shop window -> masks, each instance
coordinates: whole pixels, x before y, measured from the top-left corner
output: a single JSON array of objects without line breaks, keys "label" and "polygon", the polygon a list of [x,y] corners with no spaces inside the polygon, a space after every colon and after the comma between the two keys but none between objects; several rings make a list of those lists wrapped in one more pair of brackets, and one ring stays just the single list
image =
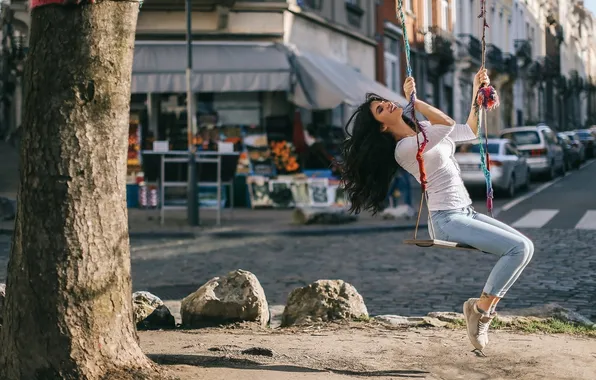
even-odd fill
[{"label": "shop window", "polygon": [[316,10],[321,10],[322,6],[322,0],[299,0],[298,3],[299,6],[302,7],[309,9]]},{"label": "shop window", "polygon": [[387,35],[384,39],[384,44],[385,50],[384,54],[385,66],[385,80],[386,86],[395,92],[402,93],[398,90],[401,86],[401,68],[399,59],[400,55],[400,46],[397,39]]},{"label": "shop window", "polygon": [[336,127],[342,127],[343,125],[343,103],[335,108],[331,111],[331,126]]},{"label": "shop window", "polygon": [[441,27],[445,30],[449,30],[449,24],[448,20],[449,10],[449,4],[448,0],[441,0],[441,21],[442,23]]},{"label": "shop window", "polygon": [[360,0],[345,0],[346,9],[347,13],[347,20],[348,24],[357,28],[361,28],[361,22],[364,11],[360,5]]},{"label": "shop window", "polygon": [[405,0],[405,9],[410,12],[413,12],[413,0]]}]

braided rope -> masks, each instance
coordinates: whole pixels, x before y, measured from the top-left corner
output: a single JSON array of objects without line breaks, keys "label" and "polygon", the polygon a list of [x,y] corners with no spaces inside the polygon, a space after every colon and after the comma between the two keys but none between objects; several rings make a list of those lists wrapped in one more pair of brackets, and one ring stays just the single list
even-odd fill
[{"label": "braided rope", "polygon": [[[484,129],[484,133],[486,148],[483,145],[482,138],[480,141],[480,148],[481,168],[484,175],[487,188],[487,208],[492,217],[493,203],[493,192],[491,175],[490,170],[490,156],[488,152],[487,135],[485,127]],[[479,137],[482,133],[482,121],[486,121],[486,109],[482,109],[481,112],[476,113],[477,118],[478,132]],[[483,117],[481,117],[481,113]]]},{"label": "braided rope", "polygon": [[[491,216],[493,215],[493,200],[494,194],[490,170],[490,156],[488,150],[488,132],[486,127],[487,117],[487,109],[492,109],[498,106],[498,101],[495,89],[491,86],[484,86],[479,90],[474,108],[476,113],[478,129],[477,136],[480,140],[480,146],[481,166],[485,179],[487,191],[487,198],[486,202],[488,211]],[[481,12],[478,18],[482,18],[483,23],[482,30],[482,54],[481,69],[485,69],[486,59],[486,30],[489,26],[486,20],[486,0],[481,0]],[[484,133],[484,145],[482,136]]]},{"label": "braided rope", "polygon": [[[405,108],[410,110],[409,118],[415,123],[417,136],[416,134],[418,148],[416,156],[419,168],[421,188],[423,193],[425,193],[427,188],[427,179],[424,162],[423,154],[428,142],[427,135],[423,128],[421,128],[417,119],[414,105],[415,93],[412,93],[407,107]],[[405,48],[406,62],[406,72],[408,77],[412,77],[412,70],[410,61],[411,51],[407,31],[405,16],[403,10],[403,0],[397,0],[396,5],[396,12],[401,21],[402,33]],[[423,137],[422,142],[420,140],[419,132],[421,132]]]}]

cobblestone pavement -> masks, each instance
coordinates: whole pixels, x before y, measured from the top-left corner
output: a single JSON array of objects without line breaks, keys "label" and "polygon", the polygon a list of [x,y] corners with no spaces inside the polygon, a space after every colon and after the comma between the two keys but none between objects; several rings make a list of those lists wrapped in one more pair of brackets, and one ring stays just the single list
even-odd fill
[{"label": "cobblestone pavement", "polygon": [[[435,310],[458,311],[463,301],[471,296],[477,296],[497,258],[490,255],[443,249],[428,249],[406,246],[400,242],[410,234],[394,232],[351,236],[310,237],[257,237],[227,240],[202,238],[190,241],[132,241],[133,286],[137,290],[149,290],[164,299],[181,299],[211,278],[239,268],[251,271],[259,278],[271,305],[284,304],[288,294],[292,289],[320,279],[341,279],[352,283],[363,296],[371,314],[386,314],[417,315]],[[593,247],[596,240],[596,231],[535,229],[525,231],[535,242],[536,252],[533,260],[502,302],[501,307],[509,309],[556,302],[576,310],[590,318],[596,319],[596,254]],[[0,243],[0,282],[4,282],[6,262],[8,255],[8,239]]]}]

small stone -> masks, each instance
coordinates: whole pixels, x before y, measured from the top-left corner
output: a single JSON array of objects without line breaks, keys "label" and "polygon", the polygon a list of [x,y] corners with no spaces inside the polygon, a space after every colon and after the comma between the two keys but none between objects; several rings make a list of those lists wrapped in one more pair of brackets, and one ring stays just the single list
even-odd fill
[{"label": "small stone", "polygon": [[448,323],[440,320],[437,318],[430,317],[426,316],[427,317],[422,317],[422,321],[418,323],[420,327],[421,326],[439,327],[439,328],[447,326]]},{"label": "small stone", "polygon": [[258,356],[262,356],[273,357],[274,355],[273,351],[271,349],[258,347],[254,347],[242,351],[242,354],[249,355]]},{"label": "small stone", "polygon": [[133,311],[135,323],[138,329],[160,329],[175,328],[175,320],[169,310],[160,298],[146,291],[141,291],[133,293]]},{"label": "small stone", "polygon": [[268,305],[263,288],[255,275],[250,272],[242,270],[236,270],[221,278],[217,277],[210,280],[193,293],[182,300],[181,307],[182,325],[189,327],[205,327],[225,325],[240,322],[256,322],[265,327],[269,322],[270,317]]},{"label": "small stone", "polygon": [[461,313],[449,312],[431,312],[427,314],[428,317],[435,318],[441,321],[450,323],[454,323],[461,320],[465,320],[465,316]]},{"label": "small stone", "polygon": [[368,317],[368,312],[366,306],[362,297],[353,286],[341,280],[319,280],[307,286],[295,289],[290,294],[282,316],[282,327],[294,325],[309,324],[315,321],[319,321],[326,322],[336,320],[347,320]]},{"label": "small stone", "polygon": [[401,326],[411,326],[413,323],[409,321],[409,318],[407,317],[395,315],[378,315],[380,316],[375,316],[373,319],[382,323],[388,324],[392,326],[398,327]]}]

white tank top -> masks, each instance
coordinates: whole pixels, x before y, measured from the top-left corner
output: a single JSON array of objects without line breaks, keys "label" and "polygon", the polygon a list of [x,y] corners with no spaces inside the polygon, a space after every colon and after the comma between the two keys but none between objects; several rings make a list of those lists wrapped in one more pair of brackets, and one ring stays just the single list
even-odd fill
[{"label": "white tank top", "polygon": [[[432,125],[427,121],[421,121],[420,126],[427,133],[428,142],[423,154],[427,180],[428,206],[430,211],[459,209],[470,206],[472,202],[462,180],[459,166],[454,156],[455,150],[455,142],[474,140],[476,136],[467,124],[455,124],[450,126],[440,125]],[[395,151],[395,158],[397,163],[415,177],[420,184],[420,174],[416,156],[418,148],[416,135],[402,139],[398,142]],[[421,132],[418,137],[422,143],[423,139]]]}]

